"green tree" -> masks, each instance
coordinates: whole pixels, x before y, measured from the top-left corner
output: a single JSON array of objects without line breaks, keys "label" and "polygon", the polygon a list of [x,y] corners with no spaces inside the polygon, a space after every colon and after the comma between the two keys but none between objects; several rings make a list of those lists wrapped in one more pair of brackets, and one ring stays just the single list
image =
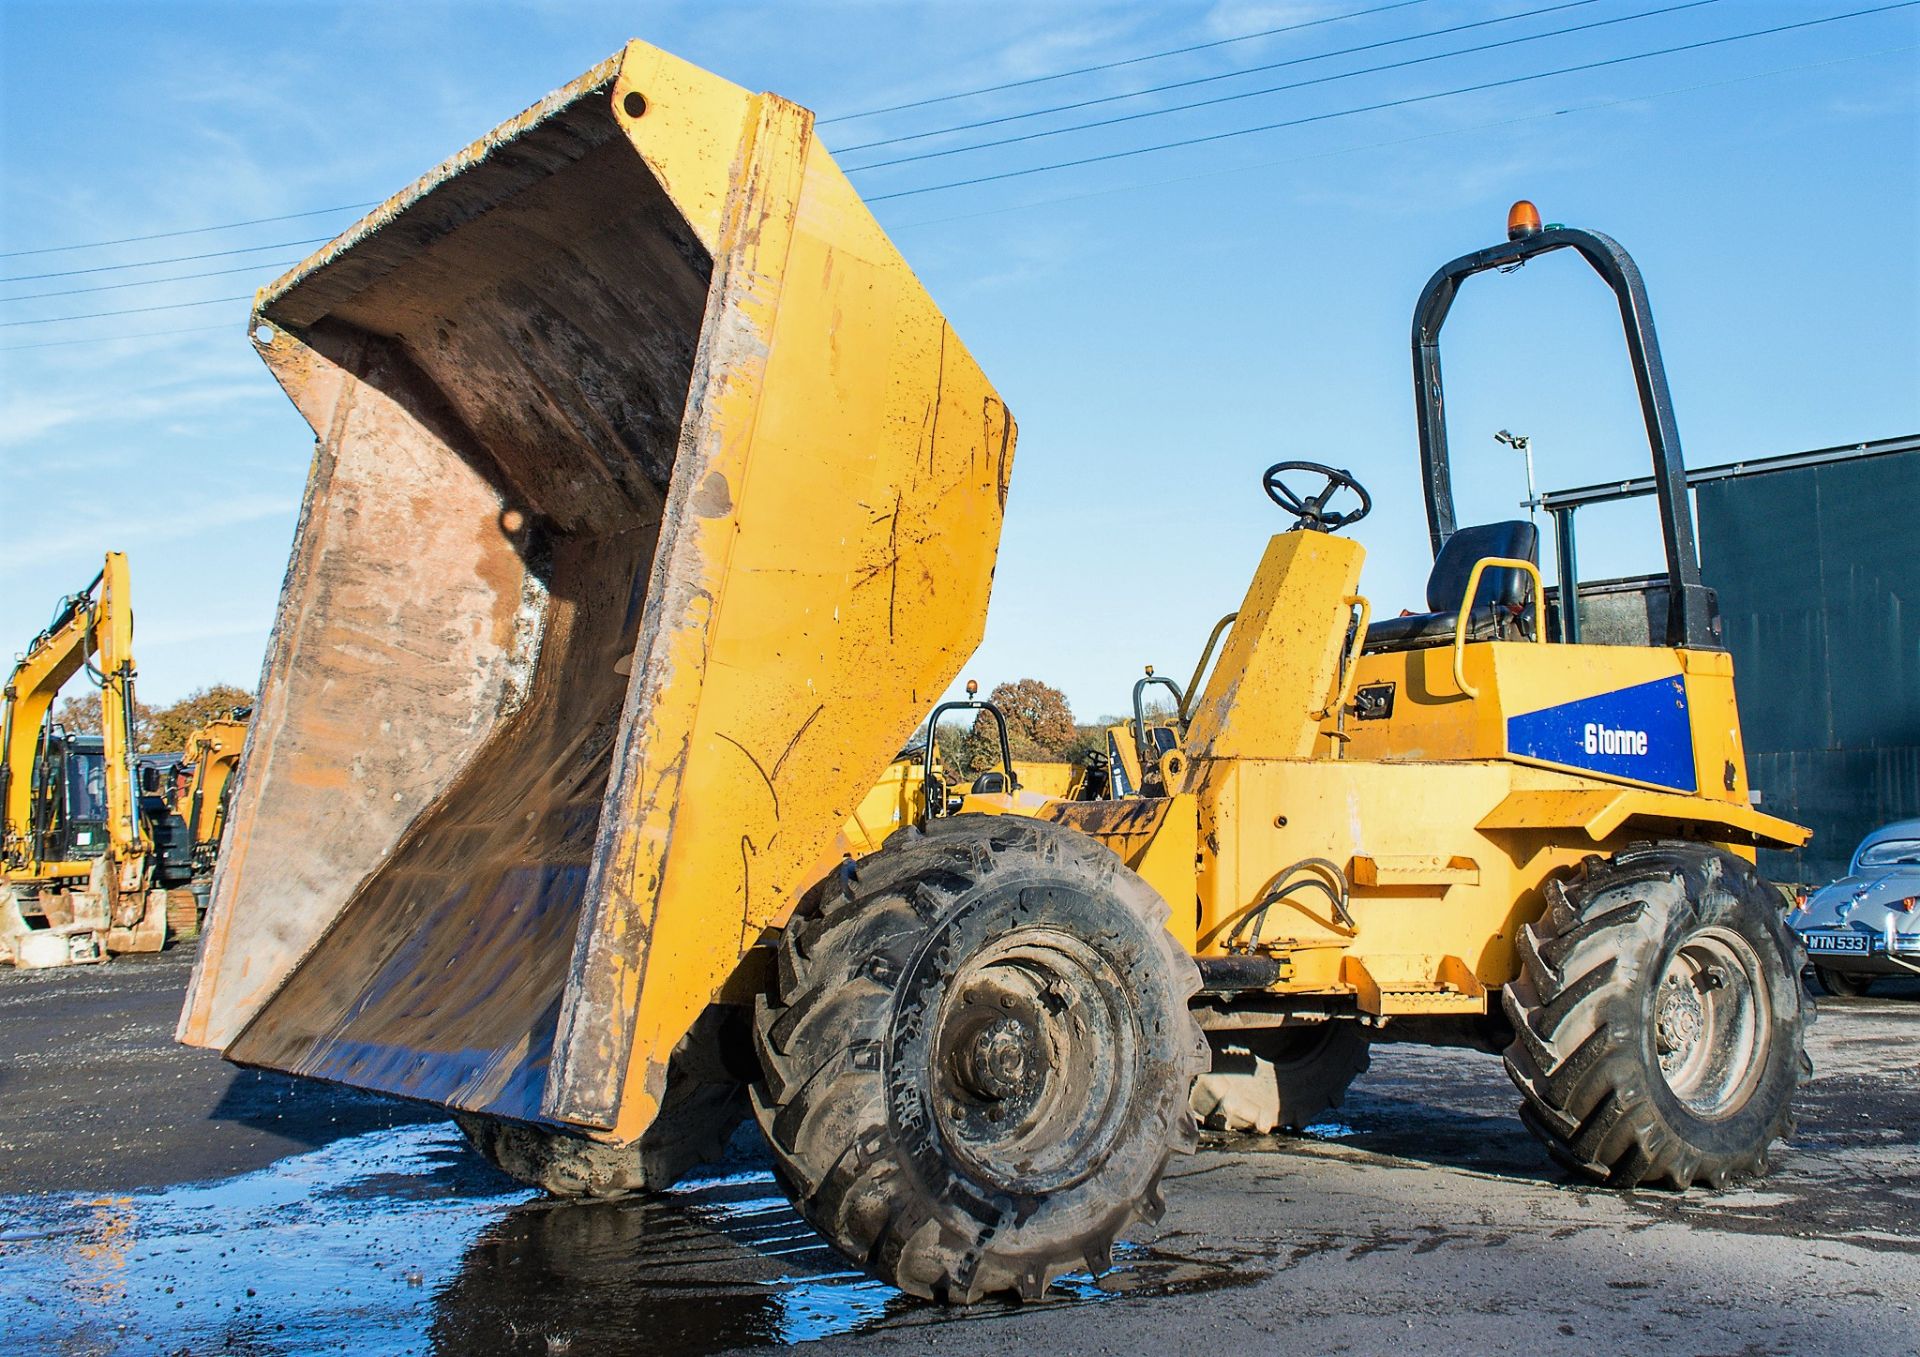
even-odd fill
[{"label": "green tree", "polygon": [[[1078,733],[1064,692],[1037,679],[1027,678],[995,686],[988,699],[1005,716],[1012,753],[1016,759],[1045,760],[1061,758]],[[974,724],[974,737],[985,739],[997,754],[997,728],[991,716],[981,712]]]},{"label": "green tree", "polygon": [[201,687],[166,707],[153,711],[141,748],[154,751],[184,751],[191,732],[213,720],[229,716],[235,707],[251,707],[255,697],[250,690],[235,685],[222,683]]},{"label": "green tree", "polygon": [[[86,685],[79,694],[62,698],[55,709],[55,721],[71,733],[97,735],[103,732],[101,690]],[[135,697],[133,740],[136,750],[145,750],[154,715],[152,707]]]},{"label": "green tree", "polygon": [[937,747],[941,766],[950,781],[968,781],[978,774],[996,766],[999,761],[997,737],[991,733],[989,717],[987,729],[978,729],[961,721],[943,722],[936,732]]},{"label": "green tree", "polygon": [[1084,766],[1089,756],[1094,753],[1106,754],[1108,742],[1107,729],[1112,722],[1076,724],[1074,739],[1061,752],[1061,757],[1075,766]]}]

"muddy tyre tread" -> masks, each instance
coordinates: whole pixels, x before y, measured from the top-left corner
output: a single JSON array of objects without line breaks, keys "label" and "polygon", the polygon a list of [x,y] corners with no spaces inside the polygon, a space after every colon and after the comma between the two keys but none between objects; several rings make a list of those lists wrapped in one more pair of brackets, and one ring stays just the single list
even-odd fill
[{"label": "muddy tyre tread", "polygon": [[[1556,1160],[1580,1176],[1616,1187],[1662,1184],[1683,1190],[1700,1181],[1718,1188],[1733,1179],[1765,1174],[1772,1144],[1793,1132],[1792,1099],[1811,1071],[1803,1040],[1814,1013],[1798,978],[1805,958],[1777,908],[1777,895],[1746,861],[1723,850],[1695,844],[1660,842],[1633,845],[1609,859],[1593,856],[1545,886],[1546,913],[1517,939],[1521,973],[1506,989],[1503,1002],[1516,1036],[1504,1054],[1507,1071],[1522,1094],[1520,1117]],[[1761,1082],[1740,1109],[1716,1122],[1693,1117],[1668,1091],[1652,1058],[1653,1039],[1643,997],[1656,983],[1673,938],[1702,912],[1704,900],[1717,917],[1736,919],[1783,960],[1768,980],[1772,1024]]]},{"label": "muddy tyre tread", "polygon": [[[1196,967],[1166,931],[1166,904],[1098,842],[1062,827],[1024,818],[964,815],[898,831],[872,856],[831,876],[805,898],[787,928],[772,993],[761,996],[753,1028],[763,1075],[751,1089],[755,1113],[774,1153],[777,1176],[803,1216],[849,1259],[909,1293],[945,1303],[967,1304],[1000,1292],[1037,1300],[1057,1276],[1083,1267],[1097,1273],[1110,1266],[1112,1243],[1135,1220],[1160,1216],[1159,1179],[1172,1152],[1190,1152],[1198,1140],[1186,1103],[1186,1085],[1205,1064],[1204,1040],[1187,1007],[1200,982]],[[887,1045],[903,977],[943,946],[942,926],[957,905],[991,877],[1026,879],[1037,871],[1083,882],[1131,911],[1130,929],[1146,922],[1151,968],[1171,977],[1169,1030],[1149,1033],[1176,1088],[1156,1122],[1159,1154],[1132,1194],[1077,1224],[1069,1257],[1040,1223],[1054,1202],[1031,1198],[1015,1204],[945,1163],[943,1181],[928,1183],[926,1165],[896,1144],[888,1108]]]}]

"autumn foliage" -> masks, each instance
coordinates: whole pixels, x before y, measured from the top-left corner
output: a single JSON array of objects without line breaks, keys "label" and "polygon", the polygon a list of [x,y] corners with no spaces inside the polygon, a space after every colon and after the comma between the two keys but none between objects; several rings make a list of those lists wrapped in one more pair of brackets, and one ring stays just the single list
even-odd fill
[{"label": "autumn foliage", "polygon": [[[214,684],[196,690],[170,705],[156,708],[135,699],[134,744],[139,752],[183,752],[190,732],[212,720],[228,716],[235,707],[251,707],[254,695],[248,690],[232,684]],[[101,732],[101,692],[91,689],[60,702],[55,721],[76,734]]]}]

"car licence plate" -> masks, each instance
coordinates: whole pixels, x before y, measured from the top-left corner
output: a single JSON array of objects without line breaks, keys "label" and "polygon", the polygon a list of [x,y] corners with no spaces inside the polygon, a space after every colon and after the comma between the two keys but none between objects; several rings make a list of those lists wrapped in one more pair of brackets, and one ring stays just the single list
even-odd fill
[{"label": "car licence plate", "polygon": [[1841,953],[1864,954],[1870,951],[1870,935],[1858,932],[1837,932],[1833,933],[1811,933],[1804,935],[1805,948],[1811,953]]}]

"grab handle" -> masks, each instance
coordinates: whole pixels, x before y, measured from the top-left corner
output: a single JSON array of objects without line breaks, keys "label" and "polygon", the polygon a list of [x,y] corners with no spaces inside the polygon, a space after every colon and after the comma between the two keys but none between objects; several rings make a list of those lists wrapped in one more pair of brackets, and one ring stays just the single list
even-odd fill
[{"label": "grab handle", "polygon": [[[1538,566],[1531,561],[1515,558],[1487,557],[1476,561],[1470,572],[1454,628],[1453,649],[1453,675],[1460,692],[1475,700],[1480,694],[1478,689],[1468,683],[1464,671],[1464,654],[1467,630],[1471,621],[1472,605],[1483,573],[1490,567],[1520,569],[1530,577],[1533,587],[1533,600],[1537,609],[1545,595]],[[1546,643],[1545,628],[1536,625],[1536,641]]]}]

